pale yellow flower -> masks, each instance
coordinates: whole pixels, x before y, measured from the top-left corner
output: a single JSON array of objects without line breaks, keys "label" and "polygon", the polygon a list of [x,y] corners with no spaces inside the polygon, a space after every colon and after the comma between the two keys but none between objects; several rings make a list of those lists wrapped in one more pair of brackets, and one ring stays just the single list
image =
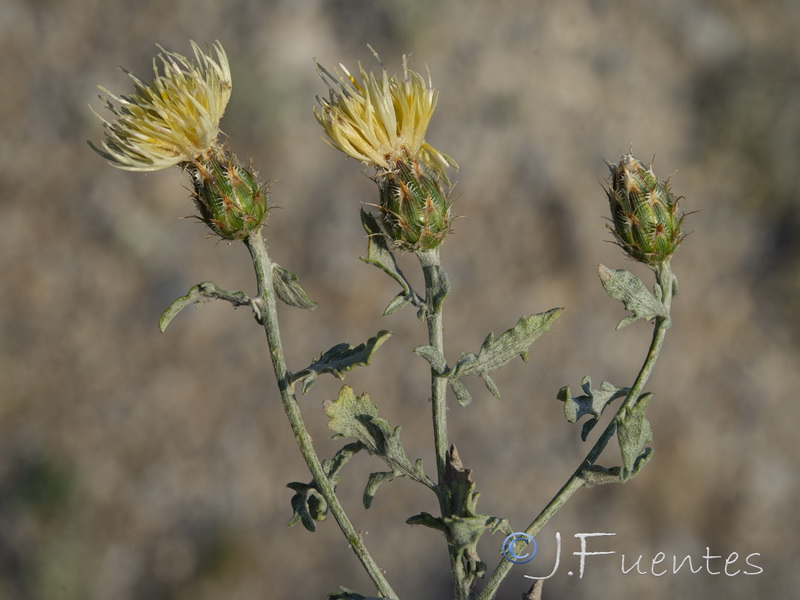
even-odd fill
[{"label": "pale yellow flower", "polygon": [[366,72],[359,63],[360,82],[344,66],[340,67],[345,76],[337,79],[317,63],[319,74],[329,87],[329,98],[317,98],[320,108],[314,107],[314,114],[334,148],[369,165],[391,171],[397,161],[418,160],[443,176],[445,167],[457,166],[454,161],[425,142],[425,137],[430,120],[436,105],[438,93],[432,86],[429,72],[427,79],[408,68],[407,57],[403,56],[403,77],[394,76],[390,77],[382,63],[380,76]]},{"label": "pale yellow flower", "polygon": [[[180,54],[165,51],[160,45],[161,52],[153,62],[154,78],[152,82],[145,82],[129,72],[125,71],[134,81],[135,91],[130,97],[116,96],[104,88],[99,87],[108,97],[104,102],[115,118],[109,122],[98,114],[104,124],[105,136],[102,145],[105,151],[99,149],[90,142],[91,147],[117,168],[134,171],[155,171],[195,159],[212,147],[219,133],[219,123],[231,95],[231,74],[226,54],[218,41],[213,46],[217,60],[191,41],[196,64]],[[159,59],[163,73],[159,74]]]}]

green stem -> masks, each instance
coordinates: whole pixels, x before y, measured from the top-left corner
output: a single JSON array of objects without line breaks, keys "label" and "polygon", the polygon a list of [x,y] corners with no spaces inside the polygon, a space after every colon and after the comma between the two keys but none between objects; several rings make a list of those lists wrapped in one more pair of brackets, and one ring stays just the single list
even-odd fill
[{"label": "green stem", "polygon": [[317,485],[337,523],[381,595],[386,598],[398,598],[396,594],[367,550],[363,542],[345,513],[314,449],[311,438],[304,424],[293,387],[289,382],[289,372],[287,368],[281,342],[273,283],[272,263],[268,255],[266,245],[260,231],[250,235],[245,242],[251,255],[257,277],[260,318],[266,333],[271,358],[283,405],[299,448]]},{"label": "green stem", "polygon": [[[428,311],[426,321],[428,333],[429,345],[436,349],[444,357],[443,317],[440,302],[437,306],[434,297],[438,282],[441,267],[439,249],[418,253],[425,280],[426,299]],[[446,457],[449,445],[447,434],[446,409],[446,394],[447,378],[440,376],[432,367],[431,372],[431,390],[434,442],[438,479],[440,486],[443,480],[446,464]]]},{"label": "green stem", "polygon": [[[423,272],[425,283],[425,297],[427,308],[426,320],[429,344],[444,357],[444,334],[442,304],[448,286],[445,274],[441,265],[439,248],[423,251],[417,253]],[[445,474],[449,445],[447,431],[446,399],[447,379],[431,368],[431,393],[433,432],[438,479],[437,484],[439,500],[442,517],[450,517],[452,511],[448,501],[449,494],[446,488]],[[450,548],[450,557],[456,600],[468,600],[471,581],[461,560],[453,548]]]},{"label": "green stem", "polygon": [[[586,483],[582,475],[588,467],[592,466],[614,436],[617,426],[617,417],[634,406],[652,372],[663,344],[667,329],[671,326],[670,316],[656,318],[650,346],[647,355],[630,391],[612,419],[579,466],[555,496],[525,530],[528,535],[535,536],[578,489]],[[514,564],[504,558],[492,574],[477,600],[491,600],[495,595],[501,583]],[[656,268],[656,280],[662,291],[662,301],[669,315],[673,292],[673,275],[668,261]]]}]

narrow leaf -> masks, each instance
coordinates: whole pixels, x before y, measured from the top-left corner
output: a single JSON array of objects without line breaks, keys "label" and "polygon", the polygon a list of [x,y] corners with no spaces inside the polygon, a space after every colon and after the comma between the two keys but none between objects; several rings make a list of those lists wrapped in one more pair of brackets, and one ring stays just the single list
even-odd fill
[{"label": "narrow leaf", "polygon": [[427,303],[427,309],[433,313],[438,313],[444,300],[451,289],[451,285],[446,271],[444,267],[440,265],[428,265],[423,268],[426,280],[426,286],[429,295]]},{"label": "narrow leaf", "polygon": [[401,309],[405,306],[410,303],[410,299],[408,297],[405,292],[401,292],[389,303],[383,313],[383,316],[387,316],[393,314]]},{"label": "narrow leaf", "polygon": [[357,441],[345,445],[336,453],[332,459],[324,460],[323,467],[331,483],[336,485],[340,479],[338,474],[341,469],[350,459],[356,453],[365,448],[361,443]]},{"label": "narrow leaf", "polygon": [[428,361],[433,371],[442,376],[447,370],[446,358],[435,348],[429,345],[422,345],[414,349],[414,352]]},{"label": "narrow leaf", "polygon": [[298,308],[309,310],[313,310],[318,304],[312,301],[300,285],[296,275],[273,262],[273,281],[275,292],[280,300],[289,305]]},{"label": "narrow leaf", "polygon": [[395,280],[403,289],[406,295],[409,295],[410,287],[406,279],[400,270],[396,262],[395,258],[388,245],[385,237],[375,217],[370,213],[362,209],[361,212],[361,218],[362,224],[368,235],[368,249],[366,258],[361,257],[361,260],[369,264],[372,264],[382,270]]},{"label": "narrow leaf", "polygon": [[368,212],[362,209],[361,214],[362,224],[368,236],[368,242],[367,257],[360,257],[363,262],[374,265],[383,271],[398,283],[402,289],[401,293],[392,300],[384,311],[384,316],[395,313],[409,303],[419,307],[420,311],[424,311],[424,300],[415,292],[397,264],[396,260],[387,243],[386,238],[376,218]]},{"label": "narrow leaf", "polygon": [[176,317],[178,313],[190,304],[201,301],[205,299],[218,299],[228,301],[236,307],[241,306],[248,305],[252,306],[252,299],[243,292],[239,291],[232,292],[221,288],[212,282],[203,282],[192,287],[185,296],[180,297],[173,301],[162,313],[159,320],[159,328],[162,334],[172,320]]},{"label": "narrow leaf", "polygon": [[450,386],[456,396],[457,400],[461,406],[466,406],[472,402],[472,396],[464,384],[457,379],[450,378],[449,381]]},{"label": "narrow leaf", "polygon": [[162,312],[159,321],[159,328],[161,333],[163,333],[171,322],[183,308],[203,297],[199,292],[199,284],[190,289],[187,295],[176,299]]},{"label": "narrow leaf", "polygon": [[493,379],[486,373],[482,373],[481,377],[485,383],[487,388],[492,394],[496,398],[499,400],[501,399],[499,389]]},{"label": "narrow leaf", "polygon": [[426,512],[422,512],[407,519],[405,523],[412,525],[421,525],[447,533],[447,528],[442,519],[443,518],[436,517]]},{"label": "narrow leaf", "polygon": [[634,406],[625,413],[617,416],[617,435],[623,462],[621,480],[626,481],[635,475],[652,456],[652,448],[646,447],[652,440],[652,432],[649,423],[645,417],[647,405],[652,395],[648,393],[640,396]]},{"label": "narrow leaf", "polygon": [[387,472],[374,472],[370,474],[363,496],[363,503],[365,508],[369,509],[378,487],[384,482],[390,481],[398,475],[394,472],[391,471]]}]

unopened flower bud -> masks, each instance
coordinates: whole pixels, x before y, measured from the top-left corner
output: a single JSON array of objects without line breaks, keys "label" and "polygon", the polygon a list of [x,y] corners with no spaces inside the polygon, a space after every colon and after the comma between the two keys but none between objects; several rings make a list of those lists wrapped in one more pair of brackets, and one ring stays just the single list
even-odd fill
[{"label": "unopened flower bud", "polygon": [[398,160],[392,169],[378,176],[376,180],[380,188],[381,199],[380,206],[386,234],[394,240],[400,248],[413,251],[431,250],[439,246],[451,230],[451,222],[450,203],[448,199],[448,191],[439,177],[416,160],[408,162]]},{"label": "unopened flower bud", "polygon": [[243,240],[262,226],[268,211],[265,186],[261,184],[252,168],[241,165],[233,154],[226,149],[214,148],[207,154],[188,164],[194,187],[193,199],[200,213],[200,219],[216,234],[225,239],[234,240]]},{"label": "unopened flower bud", "polygon": [[679,199],[671,192],[668,179],[659,181],[652,170],[652,166],[646,167],[631,154],[623,155],[618,164],[608,164],[611,174],[609,184],[606,191],[610,204],[613,226],[609,226],[618,244],[631,258],[651,266],[657,266],[671,257],[685,237],[681,230],[685,214],[678,207]]}]

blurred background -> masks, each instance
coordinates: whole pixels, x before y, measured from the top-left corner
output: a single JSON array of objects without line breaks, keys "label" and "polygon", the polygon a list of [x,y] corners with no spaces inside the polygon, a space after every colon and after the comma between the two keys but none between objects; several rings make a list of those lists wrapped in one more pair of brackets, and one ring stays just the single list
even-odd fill
[{"label": "blurred background", "polygon": [[[626,259],[604,227],[606,165],[630,149],[684,195],[690,235],[672,262],[681,284],[666,345],[650,383],[655,458],[628,484],[580,490],[540,535],[537,560],[512,570],[498,598],[513,599],[553,567],[556,531],[562,535],[562,567],[544,586],[544,599],[788,598],[797,585],[798,479],[800,226],[797,192],[800,187],[800,2],[792,0],[521,1],[235,1],[0,0],[0,190],[0,600],[174,600],[324,598],[341,584],[367,595],[375,592],[331,518],[314,533],[291,527],[288,481],[309,481],[271,379],[264,336],[247,311],[212,302],[183,312],[162,336],[156,326],[161,310],[199,281],[256,292],[246,248],[216,241],[193,219],[187,184],[178,169],[142,175],[108,167],[85,143],[102,138],[97,84],[124,95],[133,89],[120,65],[149,80],[157,45],[189,55],[189,40],[223,43],[233,70],[233,96],[221,125],[233,148],[273,181],[268,240],[273,259],[295,272],[319,306],[313,313],[280,307],[290,369],[299,370],[322,351],[342,341],[359,343],[385,327],[395,332],[369,367],[348,374],[346,382],[369,395],[392,426],[402,425],[407,453],[433,471],[426,363],[410,351],[425,340],[425,329],[409,308],[388,318],[379,315],[398,290],[388,277],[357,259],[367,250],[358,215],[360,203],[377,201],[375,188],[359,164],[326,146],[310,109],[326,91],[312,64],[376,67],[369,43],[395,73],[405,52],[418,72],[428,67],[441,96],[427,140],[459,161],[454,211],[461,216],[442,253],[454,288],[446,303],[447,355],[451,361],[513,325],[520,316],[563,305],[563,317],[533,346],[528,365],[516,360],[495,374],[504,399],[496,401],[479,380],[467,382],[476,398],[470,407],[450,407],[451,437],[482,492],[479,508],[523,529],[560,487],[588,450],[555,396],[563,384],[578,390],[583,375],[627,386],[640,366],[651,332],[645,322],[614,332],[625,311],[601,290],[596,264],[632,269],[650,285],[651,275]],[[405,480],[385,484],[368,512],[360,501],[368,473],[385,467],[369,456],[356,456],[338,485],[345,507],[401,598],[449,598],[449,562],[440,535],[403,524],[414,513],[437,510],[432,494]],[[336,452],[320,403],[335,396],[341,382],[324,377],[301,402],[321,456]],[[652,576],[649,562],[658,553],[693,557],[704,571]],[[614,532],[616,537],[590,540],[589,549],[618,553],[588,558],[583,578],[577,578],[576,532]],[[740,555],[727,571],[748,570],[747,554],[763,574],[726,576],[720,558],[706,571],[703,554],[726,557]],[[478,549],[493,569],[503,536],[486,534]],[[639,554],[645,575],[620,572],[621,553],[629,567]],[[412,256],[400,260],[410,277],[421,280]],[[600,463],[618,465],[618,449],[610,445]]]}]

